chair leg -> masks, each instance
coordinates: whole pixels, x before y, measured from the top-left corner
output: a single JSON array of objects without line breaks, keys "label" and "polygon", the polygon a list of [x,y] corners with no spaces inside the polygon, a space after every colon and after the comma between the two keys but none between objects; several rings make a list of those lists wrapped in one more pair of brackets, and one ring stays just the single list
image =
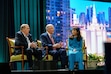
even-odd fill
[{"label": "chair leg", "polygon": [[17,70],[17,62],[9,62],[10,69],[13,70]]},{"label": "chair leg", "polygon": [[74,67],[76,69],[78,69],[78,62],[75,62]]},{"label": "chair leg", "polygon": [[9,66],[12,71],[12,69],[16,70],[17,69],[15,65],[17,65],[13,62],[9,62]]},{"label": "chair leg", "polygon": [[24,70],[24,60],[22,60],[22,70]]},{"label": "chair leg", "polygon": [[87,69],[87,61],[84,61],[84,69]]},{"label": "chair leg", "polygon": [[85,63],[85,69],[87,69],[88,68],[87,61]]},{"label": "chair leg", "polygon": [[12,66],[10,61],[9,64],[10,70]]}]

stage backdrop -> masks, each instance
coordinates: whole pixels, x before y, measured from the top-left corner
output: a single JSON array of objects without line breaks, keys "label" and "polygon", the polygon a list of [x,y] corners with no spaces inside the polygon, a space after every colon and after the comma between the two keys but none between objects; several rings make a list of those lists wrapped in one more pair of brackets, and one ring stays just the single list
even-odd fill
[{"label": "stage backdrop", "polygon": [[8,51],[8,47],[6,39],[6,36],[10,37],[14,37],[15,36],[15,32],[16,32],[20,29],[20,25],[23,24],[29,24],[30,26],[31,31],[30,29],[30,31],[32,34],[34,40],[37,39],[39,39],[40,34],[45,31],[45,24],[46,26],[45,19],[45,0],[1,0],[0,3],[0,62],[8,62],[9,60]]}]

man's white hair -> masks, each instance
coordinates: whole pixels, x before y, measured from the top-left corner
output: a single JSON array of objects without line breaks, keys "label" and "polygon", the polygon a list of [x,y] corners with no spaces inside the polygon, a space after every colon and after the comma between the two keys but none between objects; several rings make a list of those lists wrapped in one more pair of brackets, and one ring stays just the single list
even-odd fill
[{"label": "man's white hair", "polygon": [[20,26],[20,30],[21,30],[27,26],[29,24],[23,24]]},{"label": "man's white hair", "polygon": [[52,26],[53,27],[54,27],[53,24],[47,24],[46,26],[46,30],[47,32],[48,28]]}]

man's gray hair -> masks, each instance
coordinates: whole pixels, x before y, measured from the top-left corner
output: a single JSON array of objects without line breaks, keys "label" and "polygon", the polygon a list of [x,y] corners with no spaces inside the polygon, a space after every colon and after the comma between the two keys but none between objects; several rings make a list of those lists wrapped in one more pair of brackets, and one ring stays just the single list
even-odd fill
[{"label": "man's gray hair", "polygon": [[47,24],[46,27],[46,32],[50,26],[54,27],[53,24]]},{"label": "man's gray hair", "polygon": [[20,30],[21,30],[27,26],[29,24],[23,24],[20,26]]}]

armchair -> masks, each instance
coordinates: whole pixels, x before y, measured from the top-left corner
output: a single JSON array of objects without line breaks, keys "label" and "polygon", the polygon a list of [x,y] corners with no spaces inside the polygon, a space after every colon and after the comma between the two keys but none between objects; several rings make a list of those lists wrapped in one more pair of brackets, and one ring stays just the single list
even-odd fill
[{"label": "armchair", "polygon": [[[49,48],[45,47],[46,51],[46,55],[44,56],[42,60],[49,61],[53,60],[53,55],[52,57],[49,53],[48,55],[48,49]],[[41,41],[39,40],[37,40],[37,44],[39,48],[43,48],[42,45]]]},{"label": "armchair", "polygon": [[[24,51],[24,46],[15,46],[15,39],[13,38],[6,37],[7,43],[8,41],[8,46],[10,59],[9,64],[11,68],[11,63],[14,62],[18,62],[19,61],[23,63],[21,63],[22,65],[22,70],[24,70],[24,61],[28,61],[27,60],[26,54],[25,56],[24,53],[23,49]],[[20,48],[22,50],[22,54],[15,55],[13,54],[14,52],[14,48]],[[33,58],[34,60],[34,57]]]}]

